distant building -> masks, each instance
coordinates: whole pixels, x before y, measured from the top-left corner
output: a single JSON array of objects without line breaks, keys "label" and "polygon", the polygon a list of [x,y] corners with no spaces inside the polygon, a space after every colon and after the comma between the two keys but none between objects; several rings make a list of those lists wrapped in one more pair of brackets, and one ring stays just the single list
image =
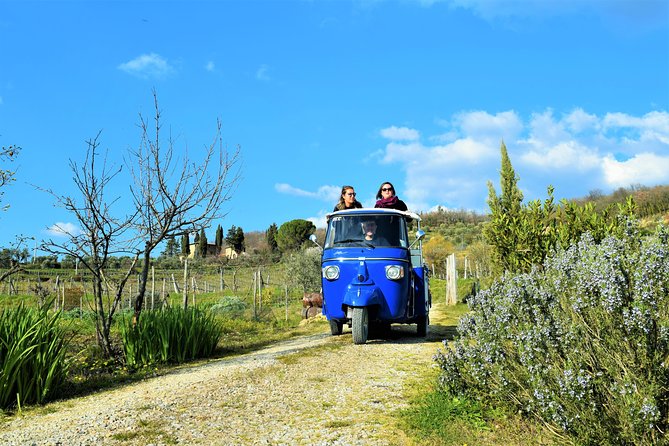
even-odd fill
[{"label": "distant building", "polygon": [[228,259],[236,259],[238,256],[238,254],[233,248],[229,247],[225,247],[222,255],[226,257]]},{"label": "distant building", "polygon": [[[206,256],[220,256],[220,248],[214,244],[207,244],[207,249]],[[188,258],[194,258],[196,253],[199,248],[198,243],[191,243],[189,246],[189,251]]]}]

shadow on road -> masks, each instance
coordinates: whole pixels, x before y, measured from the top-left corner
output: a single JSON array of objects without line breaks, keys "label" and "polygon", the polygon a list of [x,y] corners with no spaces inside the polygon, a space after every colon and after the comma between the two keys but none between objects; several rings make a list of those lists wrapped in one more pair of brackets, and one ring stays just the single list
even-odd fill
[{"label": "shadow on road", "polygon": [[[428,333],[426,337],[419,337],[416,332],[416,324],[394,324],[389,331],[375,332],[369,332],[368,343],[396,343],[400,344],[427,343],[439,342],[444,340],[449,341],[453,340],[458,331],[456,325],[443,325],[433,324],[429,325]],[[351,336],[351,330],[345,328],[343,336]]]}]

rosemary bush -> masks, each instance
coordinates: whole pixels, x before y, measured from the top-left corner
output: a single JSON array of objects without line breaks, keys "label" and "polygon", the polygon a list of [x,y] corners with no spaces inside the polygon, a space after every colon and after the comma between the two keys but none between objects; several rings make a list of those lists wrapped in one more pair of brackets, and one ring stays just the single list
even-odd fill
[{"label": "rosemary bush", "polygon": [[131,319],[125,320],[121,327],[121,334],[126,362],[129,367],[136,367],[159,363],[181,363],[189,360],[211,356],[215,350],[221,335],[221,329],[212,313],[193,307],[186,309],[176,307],[163,309],[156,311],[143,311],[139,324],[133,327]]},{"label": "rosemary bush", "polygon": [[60,312],[49,312],[46,306],[40,309],[27,308],[22,305],[16,308],[4,309],[0,314],[0,409],[8,409],[25,404],[42,403],[64,383],[68,369],[66,358],[67,341],[59,324]]},{"label": "rosemary bush", "polygon": [[622,238],[606,237],[598,245],[588,233],[577,244],[547,259],[542,267],[525,274],[509,275],[469,300],[470,312],[459,321],[459,337],[452,347],[439,352],[435,358],[442,370],[440,380],[444,388],[454,394],[465,394],[483,401],[505,404],[514,409],[540,418],[559,435],[567,435],[580,444],[667,444],[665,433],[669,425],[669,230],[662,228],[652,236],[642,237],[634,224]]}]

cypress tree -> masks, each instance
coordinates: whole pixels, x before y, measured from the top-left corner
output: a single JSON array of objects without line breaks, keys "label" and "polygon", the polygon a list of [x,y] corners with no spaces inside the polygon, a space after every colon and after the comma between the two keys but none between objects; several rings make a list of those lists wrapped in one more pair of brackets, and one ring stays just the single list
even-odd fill
[{"label": "cypress tree", "polygon": [[492,260],[499,272],[510,270],[515,271],[521,268],[518,252],[523,230],[523,212],[522,205],[523,195],[518,186],[518,178],[512,165],[505,145],[502,140],[501,147],[501,166],[500,177],[501,195],[497,196],[492,182],[488,181],[488,198],[487,202],[491,212],[490,220],[484,227],[483,232],[488,244],[493,247]]},{"label": "cypress tree", "polygon": [[276,223],[272,223],[266,232],[266,240],[271,252],[276,252],[278,249],[278,245],[276,239],[277,234],[278,230]]},{"label": "cypress tree", "polygon": [[182,235],[181,244],[181,252],[183,256],[187,257],[190,253],[190,242],[188,233],[186,233]]},{"label": "cypress tree", "polygon": [[219,252],[223,244],[223,230],[220,224],[219,224],[216,229],[215,242],[216,246],[219,248]]},{"label": "cypress tree", "polygon": [[198,244],[199,252],[200,256],[203,258],[207,256],[207,249],[208,243],[205,232],[204,228],[201,228],[201,230],[199,236]]}]

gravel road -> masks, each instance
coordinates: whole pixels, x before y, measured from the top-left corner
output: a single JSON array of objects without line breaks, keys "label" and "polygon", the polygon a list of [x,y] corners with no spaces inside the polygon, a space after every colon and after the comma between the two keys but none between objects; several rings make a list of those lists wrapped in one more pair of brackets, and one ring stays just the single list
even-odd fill
[{"label": "gravel road", "polygon": [[216,360],[200,365],[181,368],[166,375],[80,398],[55,403],[0,421],[0,445],[158,445],[187,444],[244,445],[403,445],[412,444],[394,424],[392,413],[406,404],[398,396],[414,372],[432,365],[432,356],[441,345],[439,335],[431,335],[426,339],[415,337],[415,326],[394,327],[391,339],[370,341],[364,345],[352,345],[350,330],[335,338],[327,333],[292,339],[249,354]]}]

